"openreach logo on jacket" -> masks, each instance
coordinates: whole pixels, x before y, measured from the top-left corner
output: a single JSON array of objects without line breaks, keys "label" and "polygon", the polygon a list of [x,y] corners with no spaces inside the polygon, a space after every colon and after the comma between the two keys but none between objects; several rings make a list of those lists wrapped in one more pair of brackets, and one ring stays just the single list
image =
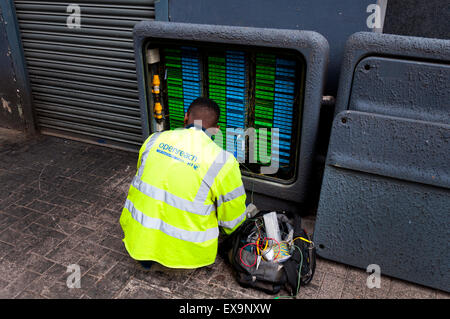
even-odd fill
[{"label": "openreach logo on jacket", "polygon": [[198,159],[199,158],[195,155],[191,154],[178,148],[166,143],[160,143],[158,146],[157,152],[166,156],[171,157],[171,158],[182,162],[196,170],[199,168],[199,164],[197,163]]}]

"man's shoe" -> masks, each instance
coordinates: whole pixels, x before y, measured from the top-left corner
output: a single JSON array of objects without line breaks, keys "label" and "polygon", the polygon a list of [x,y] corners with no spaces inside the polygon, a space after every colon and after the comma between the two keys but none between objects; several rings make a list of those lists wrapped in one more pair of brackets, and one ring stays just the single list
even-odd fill
[{"label": "man's shoe", "polygon": [[155,262],[153,261],[139,261],[140,265],[146,270],[150,270],[152,266]]}]

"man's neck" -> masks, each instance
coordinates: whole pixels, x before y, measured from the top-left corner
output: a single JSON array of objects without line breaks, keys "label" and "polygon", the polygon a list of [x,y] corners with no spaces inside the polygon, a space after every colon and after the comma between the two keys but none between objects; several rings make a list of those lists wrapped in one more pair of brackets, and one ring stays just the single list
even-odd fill
[{"label": "man's neck", "polygon": [[206,132],[206,129],[204,127],[197,124],[192,123],[190,124],[189,124],[184,128],[188,129],[193,128],[200,129],[204,132]]}]

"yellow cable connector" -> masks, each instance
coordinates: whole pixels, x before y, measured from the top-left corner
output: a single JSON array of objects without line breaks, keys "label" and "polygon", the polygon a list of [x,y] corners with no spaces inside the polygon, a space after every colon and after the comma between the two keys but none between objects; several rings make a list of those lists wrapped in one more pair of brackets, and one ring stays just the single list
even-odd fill
[{"label": "yellow cable connector", "polygon": [[154,111],[154,116],[156,120],[161,120],[163,117],[162,106],[160,102],[160,82],[159,75],[154,75],[153,77],[152,86],[153,84],[152,92],[155,96]]},{"label": "yellow cable connector", "polygon": [[154,106],[154,115],[156,119],[162,119],[163,115],[162,117],[162,107],[161,103],[157,102],[156,102]]},{"label": "yellow cable connector", "polygon": [[159,75],[154,75],[153,78],[152,84],[153,86],[152,93],[157,94],[161,93],[160,92],[160,82]]}]

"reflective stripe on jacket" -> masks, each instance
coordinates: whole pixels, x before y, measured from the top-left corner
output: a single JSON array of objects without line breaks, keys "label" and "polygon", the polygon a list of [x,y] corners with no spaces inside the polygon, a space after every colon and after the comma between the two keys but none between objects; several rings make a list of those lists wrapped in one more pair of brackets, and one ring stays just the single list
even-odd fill
[{"label": "reflective stripe on jacket", "polygon": [[123,241],[130,256],[137,260],[153,260],[172,268],[196,268],[214,263],[217,253],[219,226],[229,235],[245,220],[245,202],[246,198],[238,163],[233,155],[221,149],[201,129],[191,128],[154,133],[144,143],[139,153],[137,173],[132,181],[120,220],[125,236]]}]

